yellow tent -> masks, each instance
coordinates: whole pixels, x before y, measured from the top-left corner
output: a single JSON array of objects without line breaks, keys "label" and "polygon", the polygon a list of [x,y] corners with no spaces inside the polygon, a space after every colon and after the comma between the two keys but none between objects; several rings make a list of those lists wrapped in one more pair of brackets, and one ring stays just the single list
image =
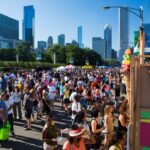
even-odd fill
[{"label": "yellow tent", "polygon": [[94,67],[91,65],[85,65],[81,67],[84,69],[90,69]]}]

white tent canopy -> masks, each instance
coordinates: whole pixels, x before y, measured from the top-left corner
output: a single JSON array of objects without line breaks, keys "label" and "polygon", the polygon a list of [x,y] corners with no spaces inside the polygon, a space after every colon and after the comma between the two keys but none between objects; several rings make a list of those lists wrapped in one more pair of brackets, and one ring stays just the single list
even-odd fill
[{"label": "white tent canopy", "polygon": [[66,71],[66,67],[62,66],[59,67],[55,70],[60,71]]}]

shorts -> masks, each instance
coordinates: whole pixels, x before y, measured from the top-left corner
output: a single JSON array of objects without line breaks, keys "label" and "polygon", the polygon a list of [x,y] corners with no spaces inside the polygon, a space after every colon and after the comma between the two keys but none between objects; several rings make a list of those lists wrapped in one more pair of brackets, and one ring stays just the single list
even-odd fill
[{"label": "shorts", "polygon": [[65,98],[64,100],[64,104],[69,104],[70,102],[69,98]]},{"label": "shorts", "polygon": [[28,109],[26,109],[25,112],[25,117],[28,119],[30,119],[32,114],[32,110]]},{"label": "shorts", "polygon": [[32,113],[33,113],[37,112],[38,114],[39,110],[39,107],[37,106],[33,106],[33,108]]},{"label": "shorts", "polygon": [[43,149],[46,150],[53,150],[57,148],[57,145],[55,146],[48,145],[48,144],[44,142],[43,145]]}]

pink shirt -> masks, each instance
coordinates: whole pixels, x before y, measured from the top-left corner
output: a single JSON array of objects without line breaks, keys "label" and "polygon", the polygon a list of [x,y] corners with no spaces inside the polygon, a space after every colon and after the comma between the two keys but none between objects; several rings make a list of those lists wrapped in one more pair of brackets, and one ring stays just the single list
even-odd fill
[{"label": "pink shirt", "polygon": [[85,150],[85,147],[84,140],[85,139],[81,138],[80,145],[78,149],[75,145],[72,145],[68,142],[70,141],[66,141],[63,146],[63,150]]}]

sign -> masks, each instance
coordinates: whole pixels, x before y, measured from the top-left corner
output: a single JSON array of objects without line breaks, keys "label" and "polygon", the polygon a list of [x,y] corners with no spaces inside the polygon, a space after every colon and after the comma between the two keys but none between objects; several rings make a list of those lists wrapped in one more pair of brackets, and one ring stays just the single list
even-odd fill
[{"label": "sign", "polygon": [[135,31],[134,34],[134,46],[136,46],[138,42],[139,36],[139,31]]},{"label": "sign", "polygon": [[[146,53],[150,53],[150,34],[145,33],[145,47],[144,52]],[[135,31],[134,34],[134,46],[136,46],[138,42],[139,36],[139,31]]]}]

